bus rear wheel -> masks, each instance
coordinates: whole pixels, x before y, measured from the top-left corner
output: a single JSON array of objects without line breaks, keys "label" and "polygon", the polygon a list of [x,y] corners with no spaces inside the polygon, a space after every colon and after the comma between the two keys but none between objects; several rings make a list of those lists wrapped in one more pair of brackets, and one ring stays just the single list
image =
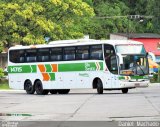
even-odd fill
[{"label": "bus rear wheel", "polygon": [[31,81],[29,80],[27,80],[24,85],[24,89],[25,89],[27,94],[34,94],[35,91],[34,86],[33,86]]},{"label": "bus rear wheel", "polygon": [[35,86],[35,90],[38,95],[46,95],[50,92],[48,90],[44,90],[42,85],[41,81],[36,81]]},{"label": "bus rear wheel", "polygon": [[122,91],[123,95],[124,94],[128,93],[128,88],[123,88]]},{"label": "bus rear wheel", "polygon": [[99,94],[103,94],[103,85],[101,80],[99,78],[97,81],[97,93]]},{"label": "bus rear wheel", "polygon": [[68,94],[70,90],[71,89],[61,89],[56,91],[60,94]]}]

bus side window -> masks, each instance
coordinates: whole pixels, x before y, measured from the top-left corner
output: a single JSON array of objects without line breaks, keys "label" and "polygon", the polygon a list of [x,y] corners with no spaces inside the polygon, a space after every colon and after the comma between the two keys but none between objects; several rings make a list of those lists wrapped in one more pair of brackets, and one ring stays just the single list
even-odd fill
[{"label": "bus side window", "polygon": [[39,49],[38,52],[38,61],[41,62],[45,62],[49,61],[49,57],[50,53],[49,49]]},{"label": "bus side window", "polygon": [[20,54],[19,56],[19,50],[10,50],[9,55],[10,56],[9,60],[14,63],[18,63],[19,62],[19,58]]},{"label": "bus side window", "polygon": [[64,48],[64,53],[63,60],[75,60],[75,47],[68,47]]},{"label": "bus side window", "polygon": [[92,45],[94,46],[90,46],[91,50],[90,58],[93,59],[98,60],[102,60],[103,58],[103,57],[102,53],[103,55],[102,50],[102,45]]},{"label": "bus side window", "polygon": [[28,49],[30,50],[26,50],[26,62],[37,62],[37,57],[36,59],[37,55],[37,50],[33,49]]},{"label": "bus side window", "polygon": [[23,50],[11,50],[9,53],[10,58],[9,59],[11,62],[16,63],[24,63],[25,59],[25,51]]},{"label": "bus side window", "polygon": [[89,59],[89,46],[78,46],[77,48],[76,55],[76,59],[79,60],[85,60]]},{"label": "bus side window", "polygon": [[26,62],[25,61],[25,51],[24,50],[20,50],[19,53],[20,58],[19,56],[19,62],[22,63]]},{"label": "bus side window", "polygon": [[56,47],[55,48],[51,48],[51,54],[50,58],[51,56],[51,61],[62,61],[62,57],[63,51],[62,53],[62,48]]}]

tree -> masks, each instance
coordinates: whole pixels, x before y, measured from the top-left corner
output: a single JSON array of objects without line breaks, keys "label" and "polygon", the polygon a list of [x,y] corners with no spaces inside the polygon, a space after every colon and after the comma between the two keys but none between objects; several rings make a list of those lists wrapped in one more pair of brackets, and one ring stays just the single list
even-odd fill
[{"label": "tree", "polygon": [[158,0],[151,0],[150,2],[150,6],[148,8],[148,12],[147,13],[148,15],[152,15],[153,17],[151,21],[149,22],[151,22],[151,26],[153,30],[154,33],[159,33],[160,35],[160,1]]},{"label": "tree", "polygon": [[126,14],[128,14],[129,10],[129,9],[125,4],[125,3],[118,0],[94,0],[93,3],[94,10],[96,15],[94,19],[92,25],[91,23],[91,27],[90,34],[92,38],[100,39],[107,38],[108,38],[110,33],[112,33],[123,32],[123,33],[127,32],[128,20]]},{"label": "tree", "polygon": [[0,54],[2,52],[4,48],[3,43],[0,43]]},{"label": "tree", "polygon": [[39,0],[27,0],[29,1],[21,0],[6,0],[4,1],[0,1],[0,43],[2,43],[6,46],[10,47],[13,43],[26,45],[29,44],[40,44],[45,43],[45,37],[49,37],[51,42],[52,40],[67,39],[78,38],[83,36],[83,27],[86,27],[89,18],[93,16],[94,16],[94,12],[92,8],[86,3],[81,0],[47,0],[43,1]]},{"label": "tree", "polygon": [[0,77],[1,79],[4,75],[3,69],[1,67],[0,69]]},{"label": "tree", "polygon": [[[143,22],[139,22],[140,19],[134,20],[131,21],[134,22],[135,25],[132,27],[136,27],[135,28],[133,32],[140,32],[145,33],[143,32],[154,33],[160,33],[160,15],[159,11],[160,7],[160,1],[158,0],[147,0],[149,1],[143,0],[128,0],[130,1],[123,0],[130,9],[130,13],[128,14],[133,15],[140,15],[144,16]],[[147,16],[152,16],[149,18],[147,18]]]}]

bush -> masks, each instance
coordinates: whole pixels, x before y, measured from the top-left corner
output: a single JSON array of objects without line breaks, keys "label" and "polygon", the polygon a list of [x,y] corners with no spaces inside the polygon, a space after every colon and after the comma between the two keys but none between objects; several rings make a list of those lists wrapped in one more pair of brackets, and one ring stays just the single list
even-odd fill
[{"label": "bush", "polygon": [[157,81],[160,82],[160,68],[158,68]]},{"label": "bush", "polygon": [[153,75],[153,80],[156,81],[157,81],[158,77],[158,74],[156,73],[154,74]]},{"label": "bush", "polygon": [[1,79],[0,82],[0,90],[3,89],[11,89],[9,87],[8,80],[6,79]]},{"label": "bush", "polygon": [[4,72],[2,68],[0,68],[0,77],[1,79],[4,75]]}]

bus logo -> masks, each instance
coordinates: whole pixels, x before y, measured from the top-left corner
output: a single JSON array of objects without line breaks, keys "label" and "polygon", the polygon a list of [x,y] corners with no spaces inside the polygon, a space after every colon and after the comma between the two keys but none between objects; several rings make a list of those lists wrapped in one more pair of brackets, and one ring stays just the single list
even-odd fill
[{"label": "bus logo", "polygon": [[85,63],[85,71],[95,71],[95,67],[92,67],[91,64],[87,63]]}]

